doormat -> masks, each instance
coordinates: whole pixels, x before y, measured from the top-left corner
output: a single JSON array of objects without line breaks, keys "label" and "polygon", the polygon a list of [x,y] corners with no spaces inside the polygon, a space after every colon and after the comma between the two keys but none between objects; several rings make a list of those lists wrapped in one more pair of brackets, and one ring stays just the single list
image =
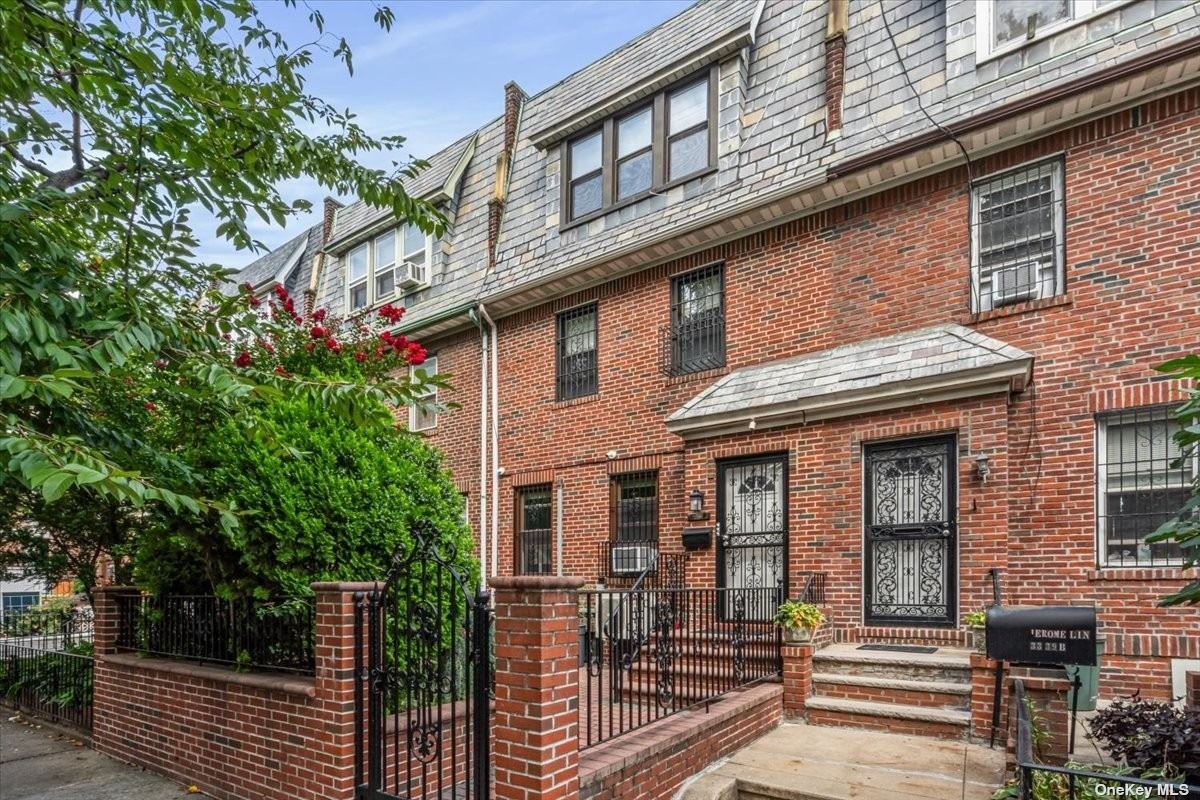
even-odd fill
[{"label": "doormat", "polygon": [[915,653],[928,654],[935,653],[938,648],[931,646],[903,645],[873,644],[864,644],[857,647],[858,650],[881,651],[908,653]]}]

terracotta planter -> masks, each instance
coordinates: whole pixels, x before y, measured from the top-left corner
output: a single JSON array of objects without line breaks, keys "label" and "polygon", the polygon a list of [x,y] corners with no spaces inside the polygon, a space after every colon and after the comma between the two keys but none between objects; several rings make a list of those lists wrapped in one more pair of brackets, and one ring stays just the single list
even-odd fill
[{"label": "terracotta planter", "polygon": [[811,629],[800,627],[795,628],[786,626],[783,630],[783,640],[785,644],[806,644],[811,642],[813,633]]}]

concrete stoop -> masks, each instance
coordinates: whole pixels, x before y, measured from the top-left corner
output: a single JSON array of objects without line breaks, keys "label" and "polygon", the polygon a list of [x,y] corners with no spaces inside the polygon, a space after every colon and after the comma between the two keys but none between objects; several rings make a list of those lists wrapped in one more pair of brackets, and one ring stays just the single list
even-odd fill
[{"label": "concrete stoop", "polygon": [[1004,780],[1004,752],[962,742],[940,741],[922,737],[852,729],[824,727],[800,723],[783,725],[734,754],[708,772],[695,778],[682,792],[679,800],[988,800]]},{"label": "concrete stoop", "polygon": [[904,653],[889,651],[859,650],[856,644],[839,644],[817,651],[813,658],[813,695],[805,702],[805,717],[811,724],[859,728],[964,741],[970,734],[970,654],[964,650],[940,648],[934,653]]}]

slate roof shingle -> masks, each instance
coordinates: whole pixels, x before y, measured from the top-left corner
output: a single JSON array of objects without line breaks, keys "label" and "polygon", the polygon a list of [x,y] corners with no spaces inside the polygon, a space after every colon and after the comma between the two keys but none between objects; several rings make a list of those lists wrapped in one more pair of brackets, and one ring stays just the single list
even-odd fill
[{"label": "slate roof shingle", "polygon": [[850,404],[858,397],[877,399],[878,391],[907,384],[931,384],[968,372],[1000,371],[1016,386],[1023,387],[1033,360],[1030,354],[1004,342],[956,324],[944,324],[734,370],[694,396],[668,418],[668,426],[683,427],[678,423],[700,423],[707,419],[726,419],[727,414],[746,418],[819,405],[835,397]]}]

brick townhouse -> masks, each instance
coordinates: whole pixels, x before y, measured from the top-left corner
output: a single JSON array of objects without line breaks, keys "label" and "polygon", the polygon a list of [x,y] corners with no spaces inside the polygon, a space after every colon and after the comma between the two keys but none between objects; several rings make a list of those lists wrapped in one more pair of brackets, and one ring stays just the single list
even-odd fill
[{"label": "brick townhouse", "polygon": [[320,248],[302,264],[316,304],[350,315],[400,297],[409,309],[402,331],[422,341],[454,385],[455,410],[412,415],[408,423],[442,449],[466,499],[486,574],[559,573],[618,582],[657,558],[682,563],[687,586],[784,586],[794,596],[807,573],[822,573],[833,624],[846,640],[963,642],[962,616],[991,602],[990,569],[1000,570],[1007,604],[1096,603],[1105,640],[1103,694],[1182,695],[1184,673],[1200,664],[1200,609],[1156,607],[1156,599],[1182,584],[1179,549],[1142,541],[1185,497],[1197,465],[1177,462],[1169,409],[1185,391],[1152,368],[1200,345],[1200,5],[1170,0],[1066,0],[1031,5],[967,0],[732,1],[699,3],[534,96],[508,84],[501,116],[435,155],[411,191],[440,203],[450,226],[436,241],[361,203],[328,208]]}]

